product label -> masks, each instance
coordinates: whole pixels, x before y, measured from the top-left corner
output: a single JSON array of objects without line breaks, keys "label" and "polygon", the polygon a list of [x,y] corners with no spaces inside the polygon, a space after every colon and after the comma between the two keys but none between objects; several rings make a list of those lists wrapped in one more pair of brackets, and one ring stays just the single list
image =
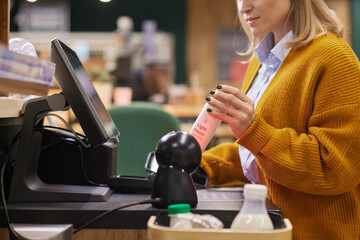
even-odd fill
[{"label": "product label", "polygon": [[195,137],[199,144],[200,144],[202,151],[204,151],[211,139],[216,129],[220,123],[220,121],[209,116],[207,112],[206,111],[202,111],[202,112],[195,122],[189,133],[194,137]]},{"label": "product label", "polygon": [[196,125],[196,127],[193,131],[203,137],[205,136],[205,131],[206,133],[207,128],[203,126],[199,123]]}]

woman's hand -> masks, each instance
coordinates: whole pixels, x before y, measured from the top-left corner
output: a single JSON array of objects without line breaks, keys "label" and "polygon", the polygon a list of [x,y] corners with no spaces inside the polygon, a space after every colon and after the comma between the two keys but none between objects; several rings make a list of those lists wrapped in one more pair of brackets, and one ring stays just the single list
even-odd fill
[{"label": "woman's hand", "polygon": [[211,91],[210,96],[206,98],[207,102],[213,107],[208,109],[209,114],[229,124],[236,138],[239,138],[243,133],[250,125],[253,121],[255,117],[254,103],[250,98],[246,96],[243,92],[236,88],[226,85],[217,85],[217,92]]}]

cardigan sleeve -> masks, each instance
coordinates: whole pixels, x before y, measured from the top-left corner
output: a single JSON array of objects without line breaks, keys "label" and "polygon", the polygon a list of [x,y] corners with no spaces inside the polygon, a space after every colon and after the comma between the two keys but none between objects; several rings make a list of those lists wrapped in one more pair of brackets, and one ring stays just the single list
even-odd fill
[{"label": "cardigan sleeve", "polygon": [[235,143],[223,143],[216,146],[204,152],[202,156],[202,160],[200,166],[207,174],[209,178],[209,184],[212,186],[227,186],[242,185],[249,182],[243,173],[240,162],[238,148],[239,150],[239,144]]}]

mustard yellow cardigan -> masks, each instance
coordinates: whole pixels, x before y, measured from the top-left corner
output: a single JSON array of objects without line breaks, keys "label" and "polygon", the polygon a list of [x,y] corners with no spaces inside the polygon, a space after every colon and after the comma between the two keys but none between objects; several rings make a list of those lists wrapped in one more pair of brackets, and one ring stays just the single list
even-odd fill
[{"label": "mustard yellow cardigan", "polygon": [[[238,150],[238,143],[252,152],[256,159],[260,183],[268,186],[268,197],[283,213],[285,218],[289,218],[294,228],[294,238],[303,240],[360,239],[360,62],[346,42],[332,33],[328,33],[319,37],[306,47],[298,50],[292,49],[282,64],[257,105],[255,120],[243,135],[234,143],[221,144],[203,153],[201,167],[208,173],[210,185],[219,186],[248,183],[242,172]],[[243,93],[248,90],[260,66],[255,56],[249,65],[242,88]]]}]

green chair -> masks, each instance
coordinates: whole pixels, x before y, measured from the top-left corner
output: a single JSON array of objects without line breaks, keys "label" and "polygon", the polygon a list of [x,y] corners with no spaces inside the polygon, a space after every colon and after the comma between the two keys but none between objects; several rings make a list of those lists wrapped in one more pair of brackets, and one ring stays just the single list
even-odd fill
[{"label": "green chair", "polygon": [[162,136],[172,131],[180,130],[180,124],[179,120],[162,109],[154,106],[143,104],[132,104],[134,105],[122,106],[114,106],[108,109],[109,112],[120,133],[119,142],[117,145],[117,174],[136,176],[146,176],[149,174],[145,170],[146,159],[150,151],[154,151],[158,142]]}]

